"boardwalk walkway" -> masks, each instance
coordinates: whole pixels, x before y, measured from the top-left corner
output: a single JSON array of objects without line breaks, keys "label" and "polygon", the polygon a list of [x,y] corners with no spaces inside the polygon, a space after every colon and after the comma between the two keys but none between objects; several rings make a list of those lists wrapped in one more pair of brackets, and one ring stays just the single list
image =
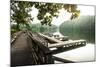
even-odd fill
[{"label": "boardwalk walkway", "polygon": [[[84,40],[67,41],[61,41],[54,38],[49,37],[40,33],[35,33],[28,31],[23,31],[16,33],[16,34],[12,40],[11,43],[11,66],[17,66],[32,65],[47,64],[54,64],[54,60],[56,60],[64,62],[68,62],[68,60],[65,60],[61,58],[58,58],[51,55],[56,54],[67,50],[71,48],[72,49],[73,49],[79,46],[84,46],[86,45],[86,41]],[[51,50],[51,48],[58,48],[55,50]],[[71,60],[70,62],[72,62]],[[67,47],[68,46],[70,47]]]}]

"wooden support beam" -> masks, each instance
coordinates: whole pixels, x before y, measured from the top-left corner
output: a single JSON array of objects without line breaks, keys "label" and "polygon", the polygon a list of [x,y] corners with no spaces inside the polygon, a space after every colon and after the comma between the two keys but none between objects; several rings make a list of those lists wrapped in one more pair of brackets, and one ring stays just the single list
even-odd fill
[{"label": "wooden support beam", "polygon": [[68,46],[81,45],[86,45],[86,41],[84,40],[75,40],[73,41],[64,41],[59,43],[51,44],[47,47],[51,48],[55,48],[64,46]]},{"label": "wooden support beam", "polygon": [[[48,40],[53,42],[48,45],[49,48],[51,49],[52,54],[57,54],[57,53],[60,53],[65,51],[71,50],[76,48],[81,47],[86,45],[86,41],[85,40],[61,41],[48,36],[44,35],[43,34],[39,33],[42,36],[49,40]],[[52,50],[52,48],[57,48]],[[52,44],[53,43],[53,44]]]},{"label": "wooden support beam", "polygon": [[39,33],[40,35],[44,37],[48,40],[53,43],[57,43],[64,42],[57,39],[47,36],[43,34]]},{"label": "wooden support beam", "polygon": [[72,46],[68,47],[60,47],[56,49],[52,50],[51,51],[53,55],[67,51],[72,50],[83,46],[85,45],[79,45],[75,46],[71,47]]},{"label": "wooden support beam", "polygon": [[57,61],[59,61],[65,63],[75,63],[72,61],[64,59],[54,56],[53,55],[53,59]]},{"label": "wooden support beam", "polygon": [[57,39],[63,41],[68,41],[69,40],[68,36],[64,36],[62,37],[54,37]]}]

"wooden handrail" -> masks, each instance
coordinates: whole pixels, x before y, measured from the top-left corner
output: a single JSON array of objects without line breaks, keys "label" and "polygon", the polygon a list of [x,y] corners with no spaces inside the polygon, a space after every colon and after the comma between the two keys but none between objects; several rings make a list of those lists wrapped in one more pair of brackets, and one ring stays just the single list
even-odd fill
[{"label": "wooden handrail", "polygon": [[30,33],[28,32],[29,37],[38,45],[41,50],[43,50],[44,53],[47,54],[51,53],[50,49],[44,45],[44,44],[40,42],[36,39],[35,38],[34,36],[33,38],[31,31]]},{"label": "wooden handrail", "polygon": [[66,45],[70,46],[68,45],[72,44],[76,44],[75,43],[79,44],[80,43],[84,43],[84,45],[86,45],[86,41],[84,40],[75,40],[73,41],[66,41],[58,43],[52,44],[51,44],[47,47],[51,48],[60,47]]}]

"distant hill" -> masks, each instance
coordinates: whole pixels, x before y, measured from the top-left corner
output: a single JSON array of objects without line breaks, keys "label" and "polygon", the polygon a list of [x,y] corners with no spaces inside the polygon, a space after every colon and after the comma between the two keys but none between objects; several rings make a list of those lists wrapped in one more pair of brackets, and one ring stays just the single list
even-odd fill
[{"label": "distant hill", "polygon": [[66,21],[60,25],[60,33],[64,35],[66,35],[73,39],[86,39],[88,41],[94,42],[95,40],[95,16],[80,16],[80,18],[68,21]]},{"label": "distant hill", "polygon": [[57,26],[53,25],[50,26],[46,25],[42,25],[39,23],[35,24],[32,24],[31,27],[32,31],[35,32],[48,33],[53,33],[57,31]]}]

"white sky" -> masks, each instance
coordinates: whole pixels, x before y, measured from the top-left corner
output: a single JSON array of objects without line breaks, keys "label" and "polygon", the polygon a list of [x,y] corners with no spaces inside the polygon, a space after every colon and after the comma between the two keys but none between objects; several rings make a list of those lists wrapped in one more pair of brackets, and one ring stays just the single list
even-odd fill
[{"label": "white sky", "polygon": [[[52,23],[53,24],[58,26],[64,22],[65,21],[70,20],[71,14],[66,11],[63,9],[59,10],[60,14],[59,12],[59,17],[57,18],[54,17]],[[85,15],[95,15],[95,10],[94,6],[89,6],[80,5],[76,6],[79,7],[76,9],[79,9],[81,13],[80,12],[80,16]],[[39,23],[40,22],[37,18],[38,10],[37,9],[33,7],[31,13],[32,17],[34,17],[34,21],[33,19],[32,23]]]}]

